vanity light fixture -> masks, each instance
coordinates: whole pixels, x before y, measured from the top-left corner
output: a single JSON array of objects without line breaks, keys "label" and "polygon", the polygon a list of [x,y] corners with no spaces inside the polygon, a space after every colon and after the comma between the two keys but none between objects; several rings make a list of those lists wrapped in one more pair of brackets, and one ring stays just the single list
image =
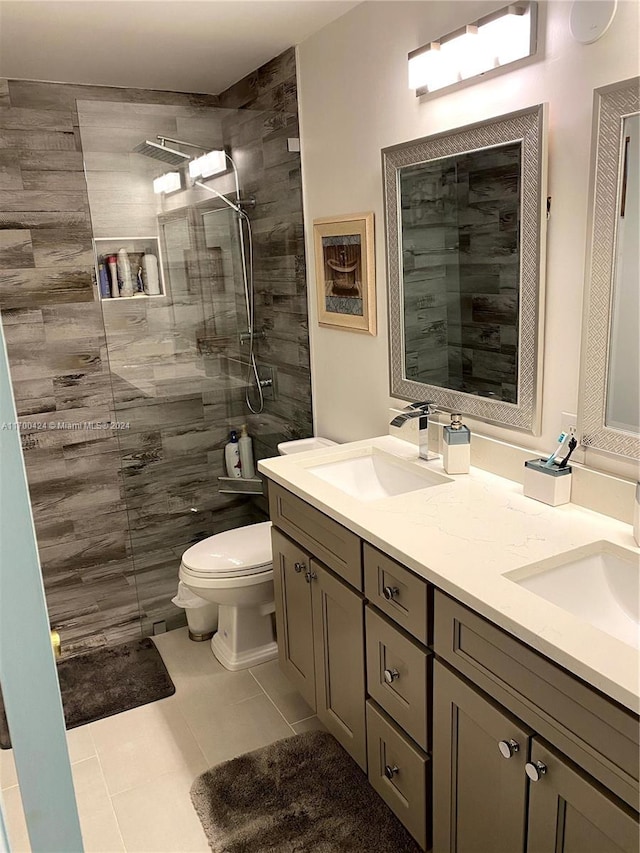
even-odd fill
[{"label": "vanity light fixture", "polygon": [[213,150],[193,160],[189,164],[189,174],[193,179],[206,178],[227,171],[226,155],[224,150]]},{"label": "vanity light fixture", "polygon": [[153,180],[153,189],[155,194],[168,194],[180,190],[182,187],[181,173],[177,172],[168,172]]},{"label": "vanity light fixture", "polygon": [[408,55],[409,85],[420,96],[503,67],[511,63],[534,54],[536,49],[536,20],[537,6],[535,2],[525,2],[507,6],[413,51]]}]

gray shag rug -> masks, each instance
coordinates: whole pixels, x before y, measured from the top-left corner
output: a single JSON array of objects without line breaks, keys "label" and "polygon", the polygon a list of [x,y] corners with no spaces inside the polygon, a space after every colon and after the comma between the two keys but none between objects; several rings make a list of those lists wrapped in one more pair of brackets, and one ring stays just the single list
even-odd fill
[{"label": "gray shag rug", "polygon": [[[59,661],[57,668],[67,730],[94,721],[167,697],[175,693],[175,686],[155,645],[148,637]],[[3,701],[0,695],[0,748],[7,749],[11,747]]]},{"label": "gray shag rug", "polygon": [[366,776],[330,734],[314,731],[285,739],[212,768],[197,778],[191,788],[192,801],[214,853],[355,853],[421,853],[420,848],[368,782]]}]

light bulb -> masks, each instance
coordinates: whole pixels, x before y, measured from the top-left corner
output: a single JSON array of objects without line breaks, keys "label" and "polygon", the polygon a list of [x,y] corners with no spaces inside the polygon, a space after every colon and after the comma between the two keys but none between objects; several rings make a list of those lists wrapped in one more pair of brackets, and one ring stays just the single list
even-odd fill
[{"label": "light bulb", "polygon": [[181,175],[177,172],[170,172],[162,175],[153,181],[153,189],[155,194],[170,193],[181,189]]},{"label": "light bulb", "polygon": [[189,164],[189,173],[191,177],[195,179],[201,177],[207,178],[226,171],[226,156],[224,150],[214,150],[202,156],[193,160]]}]

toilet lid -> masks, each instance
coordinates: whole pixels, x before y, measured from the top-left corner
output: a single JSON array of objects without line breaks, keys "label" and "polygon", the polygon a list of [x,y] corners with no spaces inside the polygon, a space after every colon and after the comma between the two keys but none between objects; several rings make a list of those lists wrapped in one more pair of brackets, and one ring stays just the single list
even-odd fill
[{"label": "toilet lid", "polygon": [[207,538],[187,549],[182,556],[182,564],[190,573],[200,576],[211,576],[228,577],[238,575],[245,576],[265,571],[271,568],[272,559],[271,538],[271,522],[263,522],[223,532]]}]

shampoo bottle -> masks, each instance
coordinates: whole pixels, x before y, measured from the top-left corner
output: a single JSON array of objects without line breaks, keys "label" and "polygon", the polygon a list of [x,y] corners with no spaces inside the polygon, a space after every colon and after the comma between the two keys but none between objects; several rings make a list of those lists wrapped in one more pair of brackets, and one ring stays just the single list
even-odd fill
[{"label": "shampoo bottle", "polygon": [[462,423],[460,414],[451,414],[451,426],[445,426],[443,432],[443,460],[445,471],[450,474],[460,474],[469,472],[470,462],[470,430]]},{"label": "shampoo bottle", "polygon": [[110,278],[111,296],[112,298],[119,297],[120,295],[118,280],[117,263],[117,255],[109,255],[106,259],[109,270]]},{"label": "shampoo bottle", "polygon": [[246,424],[241,427],[241,434],[238,442],[241,466],[241,473],[243,478],[251,478],[255,477],[255,469],[253,457],[252,441],[247,432]]},{"label": "shampoo bottle", "polygon": [[129,297],[133,296],[133,282],[130,263],[127,251],[123,247],[118,251],[117,258],[117,270],[121,284],[121,296],[125,297]]},{"label": "shampoo bottle", "polygon": [[144,285],[144,292],[148,295],[157,295],[161,294],[160,287],[159,271],[158,264],[158,260],[155,255],[149,253],[145,253],[142,258],[142,274]]},{"label": "shampoo bottle", "polygon": [[225,463],[227,471],[227,476],[231,478],[240,478],[242,475],[239,449],[238,436],[236,430],[230,432],[230,439],[225,448]]},{"label": "shampoo bottle", "polygon": [[98,272],[100,294],[101,298],[110,298],[111,294],[109,280],[109,278],[106,267],[104,263],[99,263]]}]

